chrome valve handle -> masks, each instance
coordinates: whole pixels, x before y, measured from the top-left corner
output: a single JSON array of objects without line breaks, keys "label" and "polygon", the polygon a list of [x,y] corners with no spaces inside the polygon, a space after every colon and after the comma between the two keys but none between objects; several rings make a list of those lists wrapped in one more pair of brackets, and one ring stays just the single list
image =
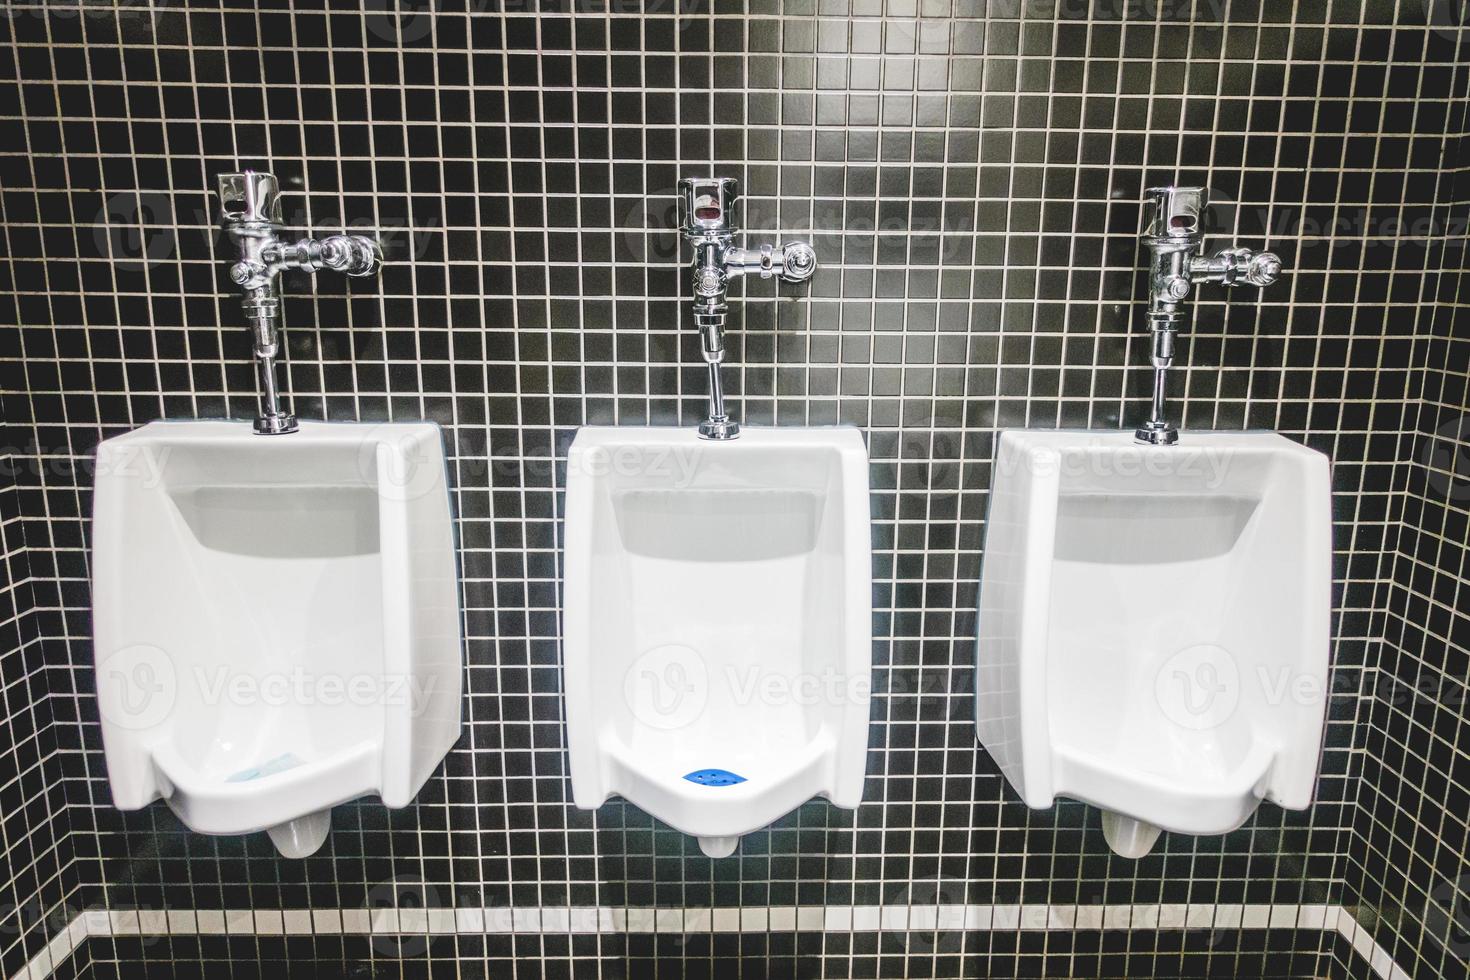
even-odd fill
[{"label": "chrome valve handle", "polygon": [[1191,261],[1191,276],[1196,281],[1218,281],[1228,287],[1247,285],[1262,287],[1276,282],[1283,270],[1282,263],[1278,256],[1269,252],[1258,252],[1245,248],[1230,248],[1219,251],[1211,258],[1196,258]]},{"label": "chrome valve handle", "polygon": [[790,282],[801,282],[810,279],[817,271],[817,259],[815,249],[807,242],[792,242],[782,247],[782,278]]},{"label": "chrome valve handle", "polygon": [[774,246],[765,244],[755,249],[728,248],[725,258],[725,271],[728,278],[743,275],[757,275],[763,279],[778,277],[787,282],[801,282],[811,278],[817,267],[816,253],[812,246],[804,242],[794,242]]},{"label": "chrome valve handle", "polygon": [[253,224],[278,224],[281,219],[279,182],[273,174],[247,170],[239,173],[221,174],[217,176],[218,192],[221,199],[223,220],[227,226],[243,226]]},{"label": "chrome valve handle", "polygon": [[293,245],[281,245],[277,252],[277,264],[282,268],[292,268],[311,273],[327,269],[353,277],[360,277],[373,274],[381,263],[381,251],[378,243],[362,235],[334,235],[317,240],[308,238],[299,240]]}]

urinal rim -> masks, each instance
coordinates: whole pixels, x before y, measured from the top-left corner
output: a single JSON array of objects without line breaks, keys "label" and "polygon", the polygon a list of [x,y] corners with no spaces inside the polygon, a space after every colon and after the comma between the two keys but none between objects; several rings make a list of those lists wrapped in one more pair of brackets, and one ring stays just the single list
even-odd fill
[{"label": "urinal rim", "polygon": [[[155,744],[149,751],[151,763],[170,790],[158,795],[192,831],[220,835],[252,833],[356,799],[381,794],[372,773],[381,770],[381,753],[372,742],[360,742],[350,751],[336,752],[330,759],[311,762],[256,780],[236,782],[205,780],[179,756],[172,744]],[[242,816],[255,810],[246,804],[263,800],[274,800],[287,795],[293,796],[287,815],[231,820],[218,817]],[[332,784],[325,777],[345,774],[351,790],[340,789],[313,797],[307,790]],[[209,829],[200,829],[189,822],[180,809],[206,816]],[[360,774],[350,771],[358,767]]]}]

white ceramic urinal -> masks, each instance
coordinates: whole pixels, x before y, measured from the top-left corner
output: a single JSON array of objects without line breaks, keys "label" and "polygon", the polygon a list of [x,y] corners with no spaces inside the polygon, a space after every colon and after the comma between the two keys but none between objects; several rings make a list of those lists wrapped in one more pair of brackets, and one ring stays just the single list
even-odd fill
[{"label": "white ceramic urinal", "polygon": [[1311,805],[1323,734],[1330,624],[1331,528],[1328,462],[1324,456],[1273,433],[1185,433],[1177,446],[1138,446],[1131,433],[1005,431],[999,441],[983,558],[977,654],[977,726],[981,740],[1027,805],[1045,809],[1061,795],[1102,807],[1104,833],[1115,851],[1131,858],[1147,854],[1161,830],[1200,835],[1226,833],[1242,825],[1263,798],[1295,810]]},{"label": "white ceramic urinal", "polygon": [[440,431],[434,424],[302,424],[294,435],[257,436],[248,422],[155,422],[99,446],[94,507],[94,624],[98,698],[106,762],[115,805],[126,811],[162,797],[186,825],[205,834],[238,834],[266,829],[281,853],[295,857],[315,852],[327,836],[331,806],[374,793],[389,807],[406,806],[459,736],[462,661],[452,527]]},{"label": "white ceramic urinal", "polygon": [[740,836],[763,826],[817,795],[849,809],[860,802],[864,775],[871,671],[871,575],[867,454],[856,429],[744,429],[737,441],[702,441],[691,428],[582,428],[569,453],[566,506],[564,656],[571,780],[576,805],[594,809],[615,793],[696,838],[705,853],[716,858],[733,852]]}]

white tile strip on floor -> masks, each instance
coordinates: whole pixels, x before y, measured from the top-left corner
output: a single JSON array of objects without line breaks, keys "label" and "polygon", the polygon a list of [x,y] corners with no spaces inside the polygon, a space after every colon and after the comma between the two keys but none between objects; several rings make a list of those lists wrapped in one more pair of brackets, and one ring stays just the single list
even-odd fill
[{"label": "white tile strip on floor", "polygon": [[274,910],[89,910],[81,912],[10,980],[45,980],[90,936],[223,935],[515,934],[744,932],[1013,931],[1240,929],[1252,930],[1286,928],[1338,932],[1382,980],[1412,980],[1347,909],[1336,905],[1257,905],[1195,904],[1187,905],[959,905],[764,907],[681,909],[587,907],[426,909],[412,908]]}]

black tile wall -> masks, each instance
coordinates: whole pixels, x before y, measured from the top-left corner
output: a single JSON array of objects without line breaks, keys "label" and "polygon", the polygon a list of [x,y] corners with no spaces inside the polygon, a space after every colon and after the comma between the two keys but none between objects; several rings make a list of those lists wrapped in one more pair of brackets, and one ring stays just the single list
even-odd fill
[{"label": "black tile wall", "polygon": [[[70,920],[73,910],[67,900],[77,892],[79,882],[70,858],[66,803],[43,644],[43,625],[32,601],[29,535],[45,528],[29,527],[26,515],[38,502],[28,486],[33,461],[18,451],[17,434],[0,422],[0,558],[4,571],[0,578],[0,790],[0,974],[8,978],[25,965],[31,952]],[[17,364],[14,330],[0,328],[0,345],[10,370]]]},{"label": "black tile wall", "polygon": [[[1444,969],[1421,937],[1425,895],[1464,877],[1464,709],[1409,710],[1382,696],[1384,677],[1463,679],[1463,503],[1424,491],[1401,463],[1465,405],[1465,343],[1452,337],[1464,248],[1445,243],[1468,198],[1455,184],[1469,58],[1454,4],[1252,0],[527,0],[335,4],[10,2],[0,23],[0,191],[4,406],[18,486],[6,494],[29,568],[10,578],[35,638],[0,658],[5,689],[44,680],[8,711],[46,752],[0,784],[22,790],[31,818],[5,831],[11,892],[42,907],[243,908],[359,907],[406,881],[437,905],[738,905],[909,902],[1355,902],[1387,912],[1379,934]],[[439,420],[457,488],[468,665],[465,737],[410,809],[340,806],[324,852],[300,862],[280,860],[266,841],[189,835],[161,805],[128,815],[110,808],[91,690],[87,574],[90,458],[97,441],[152,419],[251,415],[255,381],[209,193],[215,173],[248,165],[282,176],[293,225],[382,229],[390,263],[375,281],[288,278],[289,384],[303,417]],[[1001,426],[1117,428],[1137,420],[1149,383],[1139,319],[1138,201],[1143,187],[1169,181],[1210,185],[1225,234],[1281,253],[1292,274],[1267,293],[1202,291],[1175,388],[1191,428],[1275,428],[1332,456],[1336,499],[1334,700],[1317,806],[1299,815],[1266,805],[1243,829],[1220,838],[1170,838],[1148,859],[1127,863],[1106,850],[1096,812],[1072,803],[1033,813],[1019,803],[973,737],[969,660],[993,438]],[[735,416],[750,424],[857,424],[873,457],[877,693],[865,805],[853,814],[814,801],[717,862],[629,805],[572,810],[565,775],[557,640],[559,461],[579,424],[694,424],[703,409],[704,378],[681,289],[672,189],[686,171],[740,176],[754,241],[782,232],[812,238],[825,265],[808,289],[749,284],[733,305],[729,385]],[[673,962],[653,938],[592,939],[588,957],[618,964]],[[6,933],[6,975],[47,935],[36,925]],[[1011,975],[1013,951],[983,948],[963,975]],[[828,975],[904,968],[852,949]],[[113,962],[179,963],[170,944],[141,944]],[[1126,964],[1128,976],[1174,976],[1164,962]]]},{"label": "black tile wall", "polygon": [[1470,710],[1470,566],[1467,562],[1470,522],[1470,297],[1464,217],[1470,210],[1470,157],[1464,156],[1468,106],[1463,102],[1450,120],[1457,147],[1450,208],[1435,317],[1420,341],[1414,385],[1419,397],[1418,423],[1407,431],[1403,447],[1408,463],[1401,471],[1401,527],[1386,602],[1385,640],[1374,674],[1375,700],[1358,737],[1370,760],[1361,790],[1349,882],[1362,904],[1359,920],[1373,924],[1376,938],[1412,976],[1464,976],[1470,969]]}]

